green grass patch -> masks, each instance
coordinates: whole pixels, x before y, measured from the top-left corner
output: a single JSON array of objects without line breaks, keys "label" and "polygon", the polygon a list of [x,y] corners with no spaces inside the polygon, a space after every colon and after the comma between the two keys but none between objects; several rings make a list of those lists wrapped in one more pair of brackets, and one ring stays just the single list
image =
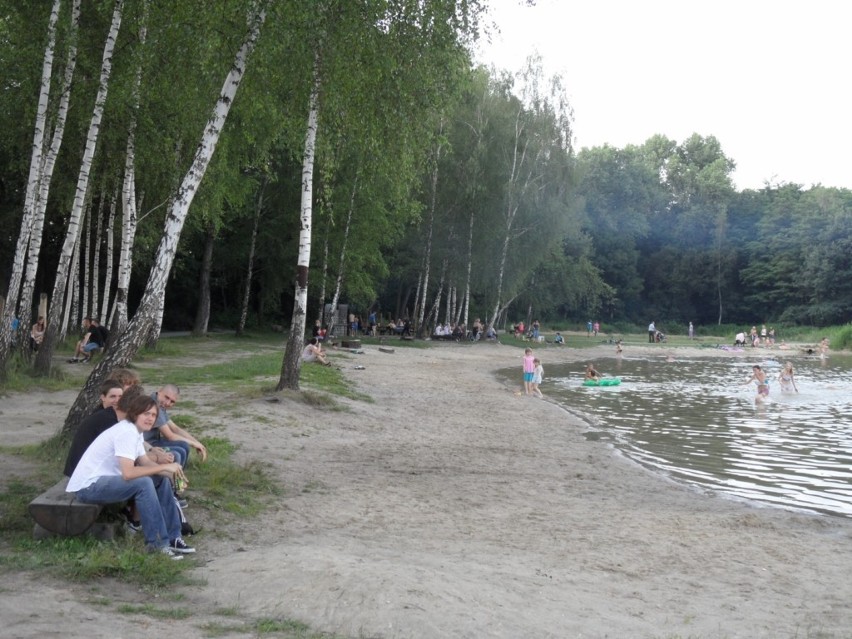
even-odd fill
[{"label": "green grass patch", "polygon": [[[116,578],[148,588],[162,588],[190,582],[183,573],[194,561],[175,562],[163,555],[145,552],[141,535],[122,537],[110,542],[100,542],[88,536],[69,538],[52,538],[36,541],[32,539],[33,523],[27,511],[29,502],[52,484],[59,471],[45,465],[34,480],[10,480],[0,494],[0,530],[2,541],[0,556],[0,572],[13,570],[42,571],[74,581],[83,582],[106,578]],[[275,497],[281,494],[281,489],[268,475],[260,462],[238,464],[233,461],[234,446],[225,439],[212,438],[205,440],[210,456],[205,464],[194,460],[189,471],[194,512],[201,510],[212,518],[221,517],[235,518],[256,515]],[[105,508],[100,521],[116,520],[114,509]]]},{"label": "green grass patch", "polygon": [[[369,396],[355,391],[339,370],[334,367],[323,366],[316,364],[304,364],[300,370],[300,387],[304,385],[332,396],[339,396],[369,403],[373,401]],[[312,405],[318,405],[306,396],[305,401]],[[330,362],[335,363],[335,359],[333,356]],[[303,388],[303,393],[307,393]]]},{"label": "green grass patch", "polygon": [[8,362],[6,379],[0,387],[3,392],[19,392],[24,393],[36,390],[54,392],[74,389],[78,389],[80,385],[80,375],[69,374],[62,366],[52,366],[50,374],[46,376],[36,375],[32,367],[32,359],[23,357],[18,353],[14,353]]},{"label": "green grass patch", "polygon": [[30,482],[14,479],[9,481],[5,489],[0,492],[0,533],[4,537],[13,537],[32,533],[33,523],[28,514],[27,505],[47,487],[42,488]]},{"label": "green grass patch", "polygon": [[135,605],[127,604],[123,604],[117,607],[117,612],[127,614],[141,614],[160,619],[181,620],[189,618],[192,614],[190,610],[186,608],[164,608],[155,606],[151,604]]},{"label": "green grass patch", "polygon": [[37,541],[19,535],[11,546],[11,552],[0,554],[0,569],[46,572],[75,582],[88,582],[105,578],[115,578],[147,588],[158,589],[191,582],[183,574],[192,567],[193,561],[175,562],[163,554],[146,552],[142,540],[131,537],[119,538],[111,542],[101,542],[87,536],[68,538],[53,538]]},{"label": "green grass patch", "polygon": [[219,438],[207,438],[203,441],[208,450],[208,460],[203,463],[195,461],[188,471],[193,508],[197,505],[210,511],[241,517],[256,515],[263,510],[271,498],[282,495],[282,489],[268,475],[260,462],[254,461],[242,465],[234,463],[232,458],[235,448],[229,441]]}]

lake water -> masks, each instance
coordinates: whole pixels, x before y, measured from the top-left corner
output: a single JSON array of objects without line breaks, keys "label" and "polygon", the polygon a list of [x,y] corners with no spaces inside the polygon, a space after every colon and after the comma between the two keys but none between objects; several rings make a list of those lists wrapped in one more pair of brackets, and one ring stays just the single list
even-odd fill
[{"label": "lake water", "polygon": [[[582,382],[583,364],[549,365],[544,361],[545,380],[541,388],[546,396],[589,424],[588,439],[610,441],[627,456],[646,467],[680,481],[731,496],[780,507],[852,517],[852,358],[834,355],[825,360],[785,352],[776,358],[749,351],[726,358],[644,359],[595,359],[595,365],[602,374],[621,377],[622,385],[610,387],[583,387]],[[761,365],[770,381],[770,399],[764,403],[755,403],[755,384],[742,385],[751,375],[753,363]],[[799,393],[783,394],[776,379],[786,358],[793,362]]]}]

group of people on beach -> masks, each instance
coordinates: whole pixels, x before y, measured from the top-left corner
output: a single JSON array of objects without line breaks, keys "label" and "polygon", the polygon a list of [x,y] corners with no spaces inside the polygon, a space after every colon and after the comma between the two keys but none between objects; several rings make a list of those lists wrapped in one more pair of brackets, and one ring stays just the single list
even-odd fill
[{"label": "group of people on beach", "polygon": [[67,456],[64,473],[69,478],[65,490],[75,494],[79,502],[97,504],[127,504],[122,511],[130,532],[141,532],[148,551],[162,553],[176,561],[196,551],[184,541],[183,535],[191,532],[182,511],[188,505],[181,493],[189,484],[185,471],[191,449],[196,450],[204,462],[207,457],[207,449],[199,440],[171,420],[167,411],[178,402],[180,392],[175,384],[165,384],[156,392],[149,395],[143,389],[138,375],[128,369],[118,368],[100,386],[100,408],[84,419],[77,428]]}]

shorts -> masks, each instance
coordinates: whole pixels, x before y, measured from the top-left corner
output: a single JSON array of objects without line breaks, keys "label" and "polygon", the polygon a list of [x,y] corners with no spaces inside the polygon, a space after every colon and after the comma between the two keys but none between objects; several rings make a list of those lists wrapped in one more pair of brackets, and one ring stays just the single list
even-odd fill
[{"label": "shorts", "polygon": [[531,382],[533,381],[534,373],[530,372],[530,373],[525,372],[524,375],[524,382]]},{"label": "shorts", "polygon": [[93,342],[88,342],[82,347],[83,352],[91,352],[98,349],[99,348],[101,348],[101,345]]},{"label": "shorts", "polygon": [[759,395],[768,395],[769,393],[769,385],[767,384],[762,384],[757,386],[757,391]]}]

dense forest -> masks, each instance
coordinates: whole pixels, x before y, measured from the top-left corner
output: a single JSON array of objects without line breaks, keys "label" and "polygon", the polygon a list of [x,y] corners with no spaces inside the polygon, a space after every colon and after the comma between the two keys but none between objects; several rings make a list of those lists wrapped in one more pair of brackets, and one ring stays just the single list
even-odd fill
[{"label": "dense forest", "polygon": [[480,33],[485,1],[329,0],[311,3],[280,0],[57,0],[35,3],[0,0],[0,62],[5,70],[0,101],[0,281],[7,303],[0,338],[4,367],[14,318],[28,328],[46,295],[51,341],[77,334],[83,316],[99,317],[118,335],[132,332],[133,350],[164,328],[204,333],[210,328],[292,327],[294,345],[314,322],[340,322],[327,309],[409,319],[422,332],[439,322],[470,324],[476,316],[500,329],[520,319],[566,324],[593,318],[613,324],[752,324],[759,323],[828,325],[849,322],[852,315],[852,191],[816,186],[768,183],[762,190],[735,191],[731,178],[736,159],[728,157],[710,131],[679,141],[656,135],[639,146],[575,149],[571,106],[559,78],[545,77],[540,60],[531,57],[518,75],[474,65],[469,51]]}]

